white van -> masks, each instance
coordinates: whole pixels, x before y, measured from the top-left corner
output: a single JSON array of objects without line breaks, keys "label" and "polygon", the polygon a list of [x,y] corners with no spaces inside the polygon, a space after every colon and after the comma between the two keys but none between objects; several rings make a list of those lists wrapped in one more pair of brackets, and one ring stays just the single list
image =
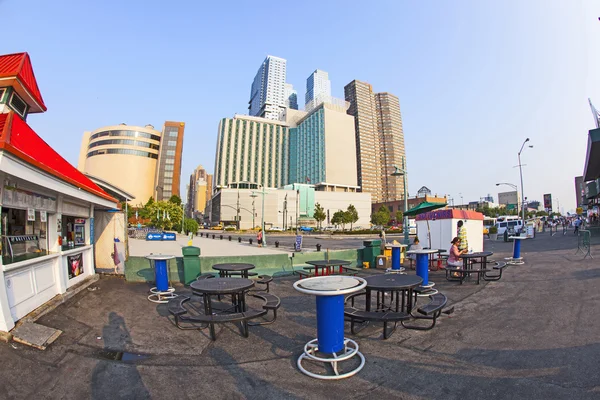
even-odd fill
[{"label": "white van", "polygon": [[508,230],[509,228],[509,233],[514,233],[517,231],[522,231],[523,227],[523,221],[521,220],[507,220],[509,221],[498,222],[497,221],[496,226],[498,230],[498,235],[503,235],[507,228]]}]

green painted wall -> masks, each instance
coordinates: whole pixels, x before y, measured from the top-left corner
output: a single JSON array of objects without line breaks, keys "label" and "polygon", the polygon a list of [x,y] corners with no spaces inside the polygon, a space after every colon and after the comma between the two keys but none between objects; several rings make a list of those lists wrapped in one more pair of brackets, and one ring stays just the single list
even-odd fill
[{"label": "green painted wall", "polygon": [[[326,252],[299,252],[290,257],[286,254],[275,254],[251,256],[240,256],[200,257],[200,273],[215,272],[212,268],[213,265],[221,263],[249,263],[257,266],[252,272],[274,276],[291,275],[292,268],[299,269],[306,265],[306,261],[325,259]],[[130,282],[154,282],[154,272],[147,258],[131,256],[125,263],[125,279]],[[170,262],[170,281],[188,284],[195,278],[196,271],[189,271],[186,278],[182,257],[178,257]],[[360,257],[360,250],[329,250],[329,259],[339,259],[350,261],[352,266],[363,266]]]}]

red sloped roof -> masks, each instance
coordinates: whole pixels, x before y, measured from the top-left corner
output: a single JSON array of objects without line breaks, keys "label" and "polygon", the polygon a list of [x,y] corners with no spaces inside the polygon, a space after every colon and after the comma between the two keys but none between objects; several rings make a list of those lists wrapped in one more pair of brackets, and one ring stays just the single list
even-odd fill
[{"label": "red sloped roof", "polygon": [[30,94],[31,94],[39,105],[46,111],[47,109],[45,105],[34,74],[30,58],[27,52],[19,53],[0,56],[0,78],[7,77],[16,77]]},{"label": "red sloped roof", "polygon": [[117,203],[117,200],[110,196],[88,178],[62,157],[40,137],[33,130],[29,125],[13,112],[6,114],[0,114],[0,148],[7,151],[30,164],[60,179],[81,189],[110,201]]}]

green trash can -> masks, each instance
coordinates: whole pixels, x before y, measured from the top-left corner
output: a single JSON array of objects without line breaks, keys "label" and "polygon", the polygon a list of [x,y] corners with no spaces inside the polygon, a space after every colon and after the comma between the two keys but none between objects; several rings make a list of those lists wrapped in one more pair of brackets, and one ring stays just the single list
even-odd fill
[{"label": "green trash can", "polygon": [[370,268],[375,268],[375,262],[377,256],[381,255],[381,240],[367,240],[363,241],[362,260],[369,263]]},{"label": "green trash can", "polygon": [[191,246],[186,246],[182,248],[183,258],[184,278],[186,286],[187,285],[194,281],[201,271],[201,261],[199,257],[201,252],[199,247]]}]

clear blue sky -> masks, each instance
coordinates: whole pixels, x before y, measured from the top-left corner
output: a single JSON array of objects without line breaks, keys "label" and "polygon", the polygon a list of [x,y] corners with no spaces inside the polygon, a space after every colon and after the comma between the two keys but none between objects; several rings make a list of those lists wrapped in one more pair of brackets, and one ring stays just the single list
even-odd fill
[{"label": "clear blue sky", "polygon": [[542,201],[542,194],[551,192],[564,212],[575,208],[574,177],[583,173],[588,130],[595,127],[587,101],[590,96],[600,109],[600,5],[592,0],[534,0],[417,2],[413,1],[377,1],[373,2],[317,1],[259,3],[244,1],[201,2],[195,1],[110,0],[97,2],[0,0],[3,35],[0,53],[29,52],[49,112],[31,116],[28,121],[41,136],[71,162],[76,165],[83,131],[119,123],[161,126],[165,120],[186,121],[182,177],[182,191],[192,170],[200,163],[213,172],[218,119],[247,111],[250,86],[257,68],[268,53],[288,60],[288,82],[294,84],[303,105],[306,78],[316,67],[329,72],[334,96],[343,97],[343,86],[354,79],[368,81],[376,91],[388,91],[400,97],[407,153],[410,195],[424,185],[434,192],[471,202],[490,193],[497,199],[496,181],[518,184],[517,152],[527,136],[535,147],[522,153],[525,196]]}]

